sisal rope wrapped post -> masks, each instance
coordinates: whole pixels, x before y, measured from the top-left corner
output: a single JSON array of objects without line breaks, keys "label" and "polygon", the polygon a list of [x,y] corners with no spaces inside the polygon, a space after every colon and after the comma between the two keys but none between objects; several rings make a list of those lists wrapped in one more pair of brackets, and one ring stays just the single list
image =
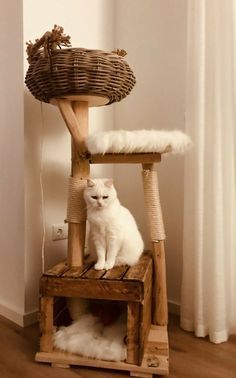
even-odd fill
[{"label": "sisal rope wrapped post", "polygon": [[80,223],[86,221],[87,214],[86,209],[86,205],[85,201],[83,197],[83,192],[87,184],[87,180],[79,179],[74,177],[70,177],[69,179],[68,186],[68,192],[67,211],[67,215],[66,222],[71,223]]},{"label": "sisal rope wrapped post", "polygon": [[68,241],[68,264],[71,266],[79,266],[83,265],[84,249],[85,245],[86,223],[86,204],[83,197],[83,192],[87,182],[86,180],[71,176],[69,179],[68,191],[67,212],[67,217],[66,222],[70,223],[69,224]]},{"label": "sisal rope wrapped post", "polygon": [[154,272],[153,309],[153,323],[160,325],[167,325],[168,321],[167,295],[166,280],[166,274],[165,251],[164,247],[165,233],[163,220],[160,200],[157,173],[154,167],[154,164],[143,164],[142,178],[143,180],[144,197],[147,217],[149,225],[152,247],[154,266]]}]

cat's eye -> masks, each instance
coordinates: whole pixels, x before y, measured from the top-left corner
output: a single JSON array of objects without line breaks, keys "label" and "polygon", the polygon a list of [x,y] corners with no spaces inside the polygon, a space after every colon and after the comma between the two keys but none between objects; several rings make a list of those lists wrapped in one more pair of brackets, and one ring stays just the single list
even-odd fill
[{"label": "cat's eye", "polygon": [[108,198],[108,196],[104,196],[101,198],[106,199]]},{"label": "cat's eye", "polygon": [[99,198],[96,196],[91,196],[91,198],[97,200]]}]

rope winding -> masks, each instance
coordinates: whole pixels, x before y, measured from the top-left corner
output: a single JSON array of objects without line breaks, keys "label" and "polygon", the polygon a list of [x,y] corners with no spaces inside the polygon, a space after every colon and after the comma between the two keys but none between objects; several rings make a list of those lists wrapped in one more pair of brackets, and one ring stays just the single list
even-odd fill
[{"label": "rope winding", "polygon": [[158,182],[157,174],[156,170],[144,169],[142,173],[144,193],[145,207],[146,214],[149,221],[149,225],[151,237],[152,242],[157,242],[165,239],[165,233],[163,220],[161,206],[160,202]]},{"label": "rope winding", "polygon": [[75,223],[80,223],[86,221],[87,216],[86,205],[83,195],[84,190],[87,185],[87,180],[79,179],[74,177],[70,177],[69,179],[68,188],[68,196],[67,215],[66,222]]}]

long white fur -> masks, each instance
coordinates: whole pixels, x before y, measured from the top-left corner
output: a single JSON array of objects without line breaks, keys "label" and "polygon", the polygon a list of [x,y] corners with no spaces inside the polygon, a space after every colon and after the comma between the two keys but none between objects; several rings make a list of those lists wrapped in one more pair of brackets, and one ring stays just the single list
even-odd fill
[{"label": "long white fur", "polygon": [[144,244],[136,223],[134,218],[128,209],[122,206],[117,198],[117,194],[111,179],[96,179],[92,180],[88,180],[88,185],[84,191],[84,196],[87,207],[87,219],[89,223],[88,248],[91,254],[96,250],[96,263],[94,267],[98,270],[105,269],[107,270],[116,265],[134,265],[139,260],[144,248]]},{"label": "long white fur", "polygon": [[166,148],[170,147],[172,153],[178,153],[182,154],[190,148],[192,143],[189,136],[181,131],[177,130],[170,131],[164,130],[153,130],[155,129],[148,130],[142,129],[144,130],[136,130],[132,131],[122,130],[118,130],[95,133],[87,137],[86,144],[89,152],[93,154],[116,153],[125,153],[164,152]]},{"label": "long white fur", "polygon": [[87,313],[82,315],[79,320],[76,321],[68,327],[63,327],[54,334],[54,343],[55,347],[61,350],[81,355],[82,356],[111,361],[122,361],[126,359],[127,351],[126,345],[124,343],[124,338],[126,334],[126,323],[124,317],[120,316],[114,324],[107,326],[103,326],[97,318],[91,314]]}]

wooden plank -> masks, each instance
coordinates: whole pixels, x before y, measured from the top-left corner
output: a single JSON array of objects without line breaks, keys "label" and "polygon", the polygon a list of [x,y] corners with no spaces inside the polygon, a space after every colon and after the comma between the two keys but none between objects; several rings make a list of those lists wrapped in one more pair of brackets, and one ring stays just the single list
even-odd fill
[{"label": "wooden plank", "polygon": [[140,309],[140,303],[128,302],[127,307],[127,363],[132,364],[140,364],[141,362],[139,358],[140,354],[139,353],[139,344],[140,340],[139,335],[140,335],[139,331]]},{"label": "wooden plank", "polygon": [[65,259],[64,261],[60,262],[50,269],[43,273],[44,276],[54,276],[59,277],[70,268],[68,266]]},{"label": "wooden plank", "polygon": [[153,302],[154,306],[153,315],[153,323],[159,325],[168,325],[168,311],[167,298],[166,275],[165,250],[164,245],[164,241],[160,241],[152,243],[153,249],[154,273],[155,272],[154,276],[153,285]]},{"label": "wooden plank", "polygon": [[152,258],[150,254],[150,252],[145,252],[141,257],[137,264],[136,264],[129,269],[123,278],[125,280],[137,280],[142,282],[145,280],[145,276],[149,266],[152,264]]},{"label": "wooden plank", "polygon": [[72,297],[91,298],[126,301],[133,301],[137,302],[142,300],[143,293],[142,286],[138,282],[132,281],[125,281],[127,282],[116,280],[100,280],[79,278],[75,280],[64,278],[42,277],[41,282],[41,293],[45,296],[57,296]]},{"label": "wooden plank", "polygon": [[152,317],[152,273],[153,269],[152,268],[152,264],[148,266],[146,273],[144,284],[144,298],[142,303],[140,307],[140,338],[139,345],[140,343],[139,354],[139,358],[140,362],[143,359],[144,349],[146,345],[151,325]]},{"label": "wooden plank", "polygon": [[109,279],[118,280],[122,279],[125,274],[129,268],[126,264],[125,266],[116,266],[109,270],[103,275],[102,279]]},{"label": "wooden plank", "polygon": [[156,367],[148,366],[146,358],[143,362],[141,366],[130,364],[123,362],[116,362],[100,360],[89,358],[81,357],[71,353],[55,351],[50,353],[40,352],[36,354],[35,359],[36,361],[41,362],[58,363],[72,365],[81,366],[85,366],[99,368],[116,370],[137,372],[142,373],[162,375],[168,375],[169,371],[169,367],[168,358],[165,356],[158,356],[159,365]]},{"label": "wooden plank", "polygon": [[93,265],[92,267],[85,272],[81,277],[81,278],[86,279],[99,279],[104,275],[106,271],[104,270],[98,270],[94,269]]},{"label": "wooden plank", "polygon": [[43,352],[51,352],[53,349],[53,302],[54,302],[52,297],[41,297],[40,300],[40,335],[41,333],[40,342],[40,351]]},{"label": "wooden plank", "polygon": [[89,156],[89,160],[90,164],[113,164],[117,163],[124,164],[149,163],[160,162],[161,160],[161,154],[159,153],[134,153],[130,154],[118,153],[108,153],[104,154],[96,154]]},{"label": "wooden plank", "polygon": [[151,378],[154,376],[151,374],[147,373],[135,372],[131,371],[130,374],[131,377],[146,378]]},{"label": "wooden plank", "polygon": [[153,368],[157,368],[161,365],[162,358],[166,358],[167,364],[169,360],[169,349],[168,338],[167,327],[165,326],[159,326],[151,325],[151,328],[149,333],[147,342],[145,348],[143,360],[142,365],[145,365]]},{"label": "wooden plank", "polygon": [[56,363],[52,363],[51,366],[53,368],[59,368],[62,369],[60,368],[69,369],[70,367],[70,365],[66,364]]},{"label": "wooden plank", "polygon": [[156,344],[154,345],[159,349],[167,349],[169,348],[168,337],[167,327],[165,326],[160,326],[152,325],[150,331],[149,330],[148,341],[150,347],[151,343],[152,345]]},{"label": "wooden plank", "polygon": [[87,263],[80,267],[72,267],[63,274],[62,273],[62,277],[74,279],[81,277],[85,271],[86,272],[92,265],[92,263]]}]

